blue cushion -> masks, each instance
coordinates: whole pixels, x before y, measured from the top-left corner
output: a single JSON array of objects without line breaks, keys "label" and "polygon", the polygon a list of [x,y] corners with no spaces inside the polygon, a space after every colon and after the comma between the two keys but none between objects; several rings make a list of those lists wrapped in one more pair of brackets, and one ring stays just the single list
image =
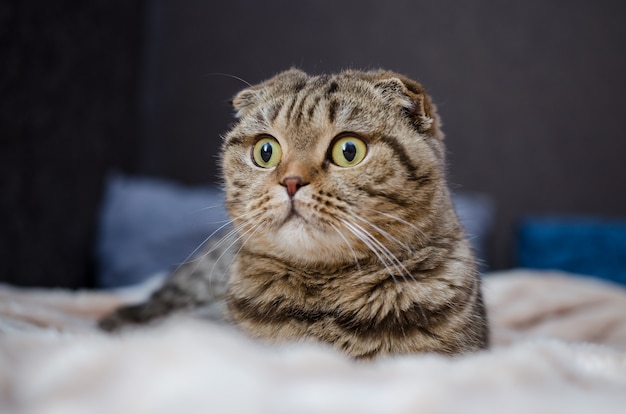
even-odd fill
[{"label": "blue cushion", "polygon": [[626,220],[610,220],[590,218],[536,217],[523,220],[520,228],[517,248],[519,266],[537,269],[556,269],[579,274],[591,275],[621,283],[626,284]]}]

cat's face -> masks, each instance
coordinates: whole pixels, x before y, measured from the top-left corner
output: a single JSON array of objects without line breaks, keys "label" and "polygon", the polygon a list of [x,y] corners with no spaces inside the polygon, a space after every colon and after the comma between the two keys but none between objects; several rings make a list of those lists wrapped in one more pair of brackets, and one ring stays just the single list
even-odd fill
[{"label": "cat's face", "polygon": [[268,81],[240,92],[233,101],[239,120],[226,137],[223,148],[223,171],[226,185],[227,207],[246,248],[301,263],[321,262],[336,263],[354,262],[374,254],[383,259],[418,243],[426,242],[430,228],[435,226],[436,212],[447,199],[444,177],[442,138],[434,108],[419,84],[395,74],[386,72],[345,72],[331,76],[312,77],[292,69]]}]

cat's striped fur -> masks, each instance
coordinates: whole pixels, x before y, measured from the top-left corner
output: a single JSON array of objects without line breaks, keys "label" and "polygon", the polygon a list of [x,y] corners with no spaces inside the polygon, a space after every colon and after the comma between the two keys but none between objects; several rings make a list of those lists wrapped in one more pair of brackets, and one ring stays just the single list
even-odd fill
[{"label": "cat's striped fur", "polygon": [[[243,331],[266,342],[282,342],[315,339],[329,343],[353,357],[368,358],[378,355],[423,352],[457,354],[487,348],[488,332],[479,279],[468,242],[454,212],[446,183],[443,136],[435,109],[421,85],[396,73],[348,71],[333,75],[311,76],[297,70],[288,70],[259,85],[243,90],[232,100],[239,120],[224,139],[222,164],[228,209],[239,238],[226,295],[230,316]],[[337,141],[345,137],[339,155],[354,161],[355,143],[362,143],[364,157],[353,165],[341,166],[336,160]]]}]

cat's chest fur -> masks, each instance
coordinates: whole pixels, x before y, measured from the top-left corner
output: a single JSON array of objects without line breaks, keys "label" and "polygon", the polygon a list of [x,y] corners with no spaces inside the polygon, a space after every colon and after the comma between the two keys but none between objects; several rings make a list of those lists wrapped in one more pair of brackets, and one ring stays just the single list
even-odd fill
[{"label": "cat's chest fur", "polygon": [[[464,264],[455,263],[450,266],[432,259],[413,257],[398,262],[395,275],[385,266],[375,262],[318,271],[287,266],[272,258],[243,253],[236,260],[231,272],[227,301],[230,313],[242,329],[257,338],[275,343],[313,339],[332,344],[352,356],[360,358],[369,358],[377,355],[419,352],[461,353],[482,348],[486,342],[482,334],[484,319],[480,297],[474,293],[478,287],[476,280],[453,277],[464,270]],[[406,269],[412,276],[403,273],[400,267]],[[470,253],[462,250],[458,255]]]}]

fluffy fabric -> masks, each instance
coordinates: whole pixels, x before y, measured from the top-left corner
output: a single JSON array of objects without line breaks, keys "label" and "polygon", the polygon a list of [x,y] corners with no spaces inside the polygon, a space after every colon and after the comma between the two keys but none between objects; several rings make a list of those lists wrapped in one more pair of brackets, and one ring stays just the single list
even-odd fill
[{"label": "fluffy fabric", "polygon": [[116,306],[142,299],[155,284],[114,292],[78,292],[0,288],[0,413],[204,413],[208,412],[329,413],[482,413],[486,412],[511,413],[619,413],[626,407],[626,293],[622,288],[602,282],[560,274],[517,271],[491,275],[485,279],[485,293],[494,333],[494,344],[490,351],[452,359],[435,355],[417,355],[384,359],[360,364],[315,343],[271,348],[249,340],[233,329],[179,316],[164,324],[111,336],[95,330],[94,318]]}]

